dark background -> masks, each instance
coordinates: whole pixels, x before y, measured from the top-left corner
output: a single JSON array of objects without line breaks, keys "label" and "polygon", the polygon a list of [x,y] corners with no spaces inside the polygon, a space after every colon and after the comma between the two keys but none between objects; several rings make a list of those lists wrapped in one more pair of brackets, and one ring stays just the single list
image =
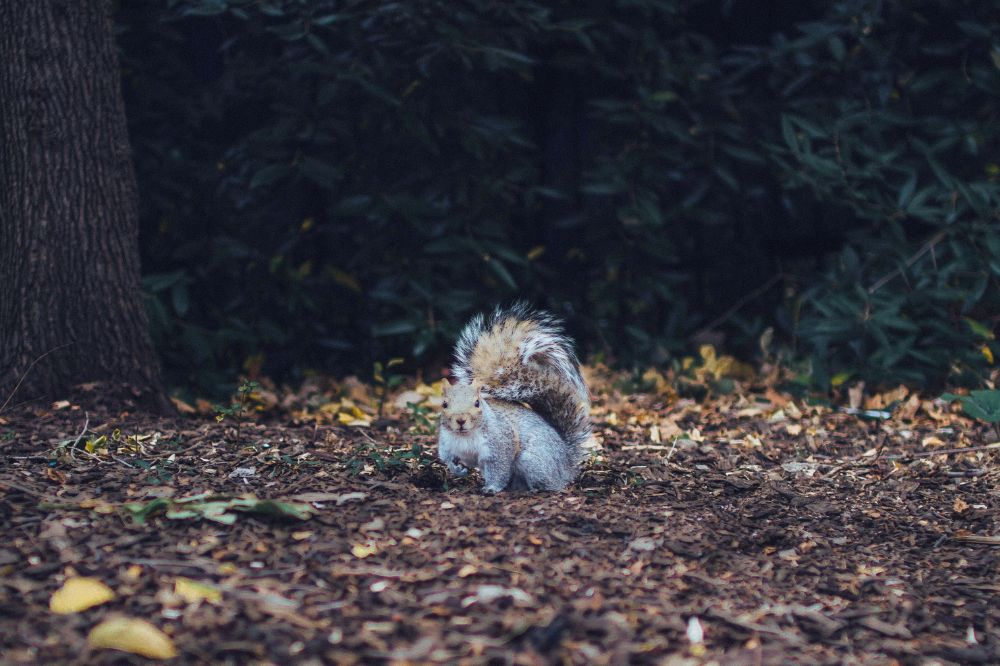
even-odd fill
[{"label": "dark background", "polygon": [[745,359],[778,354],[815,388],[855,377],[878,383],[980,382],[989,373],[1000,309],[1000,238],[997,234],[1000,83],[1000,14],[995,2],[776,2],[689,0],[589,2],[429,2],[172,0],[122,3],[116,17],[133,154],[140,186],[142,260],[153,334],[171,384],[218,392],[248,371],[293,381],[310,371],[370,374],[374,363],[402,355],[410,370],[441,367],[457,331],[471,313],[520,296],[561,315],[586,356],[630,367],[671,361],[708,340]]}]

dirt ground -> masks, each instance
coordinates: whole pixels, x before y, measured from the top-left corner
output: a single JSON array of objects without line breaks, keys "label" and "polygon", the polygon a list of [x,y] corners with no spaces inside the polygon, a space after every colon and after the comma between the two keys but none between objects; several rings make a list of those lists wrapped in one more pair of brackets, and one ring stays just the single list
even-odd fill
[{"label": "dirt ground", "polygon": [[[174,640],[180,663],[373,663],[950,664],[1000,663],[999,449],[992,430],[928,406],[881,422],[763,394],[703,403],[638,396],[598,399],[595,418],[602,443],[577,484],[564,493],[479,495],[477,479],[449,480],[433,458],[433,434],[414,434],[405,418],[355,428],[274,418],[240,426],[206,417],[162,418],[71,404],[22,408],[0,415],[0,661],[7,663],[144,663],[137,655],[87,647],[88,630],[114,613],[149,620]],[[239,513],[231,523],[154,513],[141,523],[123,505],[207,493],[296,501],[312,510],[304,520]],[[114,600],[78,613],[58,616],[49,610],[50,598],[69,576],[95,576],[113,589]],[[218,595],[192,599],[177,591],[183,578],[211,585]],[[82,446],[104,434],[106,449]]]}]

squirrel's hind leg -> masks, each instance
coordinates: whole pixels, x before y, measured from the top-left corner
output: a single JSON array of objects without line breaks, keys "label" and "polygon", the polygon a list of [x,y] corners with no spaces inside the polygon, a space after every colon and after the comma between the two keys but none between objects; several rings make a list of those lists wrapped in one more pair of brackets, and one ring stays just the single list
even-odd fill
[{"label": "squirrel's hind leg", "polygon": [[497,494],[506,488],[510,483],[513,470],[512,461],[502,456],[492,456],[481,461],[480,466],[484,482],[483,493],[490,495]]}]

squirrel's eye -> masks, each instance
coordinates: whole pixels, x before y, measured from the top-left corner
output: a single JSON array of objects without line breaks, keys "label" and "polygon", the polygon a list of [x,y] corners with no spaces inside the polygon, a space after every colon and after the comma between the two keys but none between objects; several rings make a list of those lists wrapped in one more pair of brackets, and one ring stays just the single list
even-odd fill
[{"label": "squirrel's eye", "polygon": [[447,407],[449,406],[447,401],[446,401],[442,403],[442,407],[445,409],[449,408]]},{"label": "squirrel's eye", "polygon": [[474,404],[475,407],[478,408],[480,407],[480,401],[478,400],[476,400]]}]

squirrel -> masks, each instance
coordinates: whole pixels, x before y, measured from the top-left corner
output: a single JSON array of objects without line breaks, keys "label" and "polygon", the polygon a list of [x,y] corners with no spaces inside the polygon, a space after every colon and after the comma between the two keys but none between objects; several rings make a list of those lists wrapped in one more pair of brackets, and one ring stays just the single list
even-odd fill
[{"label": "squirrel", "polygon": [[456,383],[445,386],[439,433],[439,458],[455,476],[464,477],[472,467],[479,468],[484,480],[483,493],[494,494],[504,490],[561,490],[575,480],[583,454],[583,444],[591,437],[590,398],[571,342],[563,333],[561,321],[546,312],[534,310],[524,303],[517,303],[507,308],[498,307],[488,318],[478,314],[464,328],[457,341],[451,375]]}]

